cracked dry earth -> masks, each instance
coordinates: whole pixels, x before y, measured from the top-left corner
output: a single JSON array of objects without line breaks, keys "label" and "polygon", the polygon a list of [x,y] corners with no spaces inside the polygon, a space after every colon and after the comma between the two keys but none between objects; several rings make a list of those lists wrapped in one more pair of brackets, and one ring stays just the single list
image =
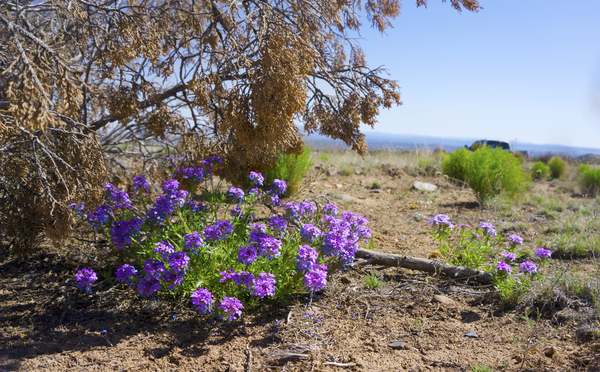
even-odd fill
[{"label": "cracked dry earth", "polygon": [[[325,289],[311,298],[300,296],[285,304],[270,304],[247,312],[241,322],[225,323],[198,317],[186,303],[142,299],[126,288],[97,285],[92,295],[77,292],[72,277],[82,265],[105,271],[107,252],[73,240],[59,249],[49,246],[28,257],[0,255],[0,371],[375,371],[461,371],[508,370],[551,371],[600,370],[600,340],[582,336],[577,317],[528,319],[523,308],[503,310],[492,287],[451,280],[401,268],[357,267],[331,277]],[[369,175],[335,176],[322,178],[301,195],[302,199],[324,195],[341,207],[367,216],[374,233],[374,250],[424,258],[436,257],[427,219],[438,213],[448,214],[456,221],[473,224],[483,221],[495,223],[504,232],[515,231],[516,222],[520,222],[518,232],[531,245],[542,234],[546,221],[536,215],[534,206],[521,205],[520,221],[502,215],[496,210],[479,208],[472,191],[449,184],[441,176],[421,178],[375,168]],[[550,267],[568,264],[594,276],[594,263],[590,258],[570,262],[551,261]],[[415,180],[436,184],[439,189],[432,194],[412,189]],[[364,289],[365,278],[372,273],[379,277],[384,285],[378,289]],[[552,193],[556,185],[545,182],[532,185],[539,192]],[[373,180],[381,183],[381,189],[370,190]],[[566,193],[558,196],[566,199],[577,197]]]}]

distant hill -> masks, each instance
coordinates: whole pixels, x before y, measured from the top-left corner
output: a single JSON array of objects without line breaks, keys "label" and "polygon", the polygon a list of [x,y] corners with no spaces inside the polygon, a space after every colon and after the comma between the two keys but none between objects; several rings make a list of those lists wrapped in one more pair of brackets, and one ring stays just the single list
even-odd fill
[{"label": "distant hill", "polygon": [[[451,152],[484,138],[466,137],[453,137],[449,138],[406,134],[395,134],[372,131],[365,132],[367,144],[370,150],[384,149],[399,150],[410,150],[415,148],[426,147],[432,149],[439,148],[445,151]],[[528,150],[532,156],[539,156],[549,153],[575,157],[600,155],[600,148],[591,148],[575,147],[552,144],[536,144],[521,142],[517,142],[512,144],[516,151]],[[341,140],[335,140],[319,135],[313,134],[305,138],[306,142],[311,146],[315,148],[331,147],[344,148],[348,148]]]}]

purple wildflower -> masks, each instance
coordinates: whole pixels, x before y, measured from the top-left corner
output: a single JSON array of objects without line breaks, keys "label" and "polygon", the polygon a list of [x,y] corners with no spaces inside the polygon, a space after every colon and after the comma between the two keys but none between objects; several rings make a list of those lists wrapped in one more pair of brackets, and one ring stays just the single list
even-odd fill
[{"label": "purple wildflower", "polygon": [[192,304],[200,314],[212,313],[212,308],[214,304],[213,299],[213,294],[208,290],[203,288],[199,288],[192,293],[190,299]]},{"label": "purple wildflower", "polygon": [[287,222],[283,217],[279,216],[272,216],[269,220],[269,228],[273,231],[285,232],[287,228]]},{"label": "purple wildflower", "polygon": [[271,273],[263,273],[265,272],[259,274],[259,277],[254,281],[253,288],[253,295],[260,297],[261,299],[267,296],[273,296],[275,292],[275,285],[276,281],[275,279],[275,275]]},{"label": "purple wildflower", "polygon": [[276,192],[279,195],[283,195],[287,188],[287,185],[285,181],[283,180],[274,179],[272,187],[272,190]]},{"label": "purple wildflower", "polygon": [[111,241],[118,249],[123,249],[132,243],[132,237],[137,234],[140,230],[142,226],[142,220],[138,218],[133,218],[129,220],[120,221],[116,221],[110,229],[111,237],[112,235]]},{"label": "purple wildflower", "polygon": [[311,270],[316,263],[318,256],[318,252],[313,248],[307,245],[301,245],[297,253],[296,259],[297,261],[297,267],[298,271],[307,271]]},{"label": "purple wildflower", "polygon": [[464,223],[461,223],[457,225],[458,228],[463,229],[469,227],[469,225]]},{"label": "purple wildflower", "polygon": [[363,225],[356,227],[356,233],[359,237],[364,238],[367,243],[370,239],[372,235],[372,231],[365,226],[361,226]]},{"label": "purple wildflower", "polygon": [[324,214],[332,216],[336,216],[338,213],[338,208],[336,205],[332,204],[326,204],[324,207],[323,212]]},{"label": "purple wildflower", "polygon": [[230,321],[238,319],[242,314],[241,309],[244,308],[240,300],[234,297],[226,297],[220,302],[219,309],[223,310],[227,319]]},{"label": "purple wildflower", "polygon": [[262,186],[264,181],[264,178],[261,173],[259,173],[251,171],[248,177],[250,181],[253,181],[256,187],[257,186]]},{"label": "purple wildflower", "polygon": [[80,215],[82,212],[84,208],[84,206],[83,202],[81,202],[78,204],[77,204],[73,202],[69,205],[69,209],[73,210],[77,215]]},{"label": "purple wildflower", "polygon": [[312,217],[316,211],[317,208],[312,204],[308,201],[304,200],[300,205],[300,215],[308,217]]},{"label": "purple wildflower", "polygon": [[147,297],[153,295],[157,291],[161,289],[161,285],[160,284],[159,279],[153,276],[146,276],[138,281],[137,290],[143,297]]},{"label": "purple wildflower", "polygon": [[245,265],[249,265],[253,263],[256,259],[258,257],[257,254],[257,248],[252,245],[247,245],[240,247],[240,248],[238,252],[238,261],[243,264]]},{"label": "purple wildflower", "polygon": [[190,259],[183,251],[179,251],[177,252],[171,253],[168,258],[168,262],[171,269],[178,272],[186,270],[189,263]]},{"label": "purple wildflower", "polygon": [[510,244],[513,248],[514,247],[517,245],[522,245],[524,241],[524,239],[520,237],[521,236],[514,234],[512,234],[508,236],[509,241],[510,239]]},{"label": "purple wildflower", "polygon": [[237,202],[239,203],[243,201],[244,199],[244,193],[241,189],[231,186],[228,192],[228,196],[232,198]]},{"label": "purple wildflower", "polygon": [[552,252],[543,248],[537,248],[535,251],[535,256],[540,257],[538,258],[546,259],[551,258]]},{"label": "purple wildflower", "polygon": [[472,233],[472,237],[473,239],[477,238],[475,239],[480,240],[483,238],[480,235],[475,232]]},{"label": "purple wildflower", "polygon": [[238,272],[240,273],[234,271],[230,269],[230,270],[221,272],[222,277],[220,280],[221,283],[224,283],[230,280],[236,285],[245,287],[246,289],[250,289],[253,284],[255,279],[253,274],[249,272],[244,271]]},{"label": "purple wildflower", "polygon": [[177,173],[182,175],[184,180],[190,180],[197,184],[203,182],[204,178],[204,169],[201,167],[190,167],[186,168],[178,168]]},{"label": "purple wildflower", "polygon": [[119,281],[127,282],[129,284],[132,278],[134,278],[137,273],[136,269],[132,266],[127,264],[125,264],[117,268],[116,275],[116,280]]},{"label": "purple wildflower", "polygon": [[169,255],[175,251],[175,248],[167,241],[163,241],[155,243],[155,247],[154,252],[155,253],[159,254],[163,259],[166,259]]},{"label": "purple wildflower", "polygon": [[77,272],[75,276],[75,280],[77,284],[78,289],[83,290],[85,289],[86,293],[91,293],[92,284],[98,279],[96,273],[92,270],[87,268],[83,268]]},{"label": "purple wildflower", "polygon": [[322,232],[318,227],[313,225],[314,224],[304,224],[300,231],[300,234],[302,238],[306,240],[311,244],[317,239],[321,237],[322,236]]},{"label": "purple wildflower", "polygon": [[497,233],[494,226],[491,223],[481,222],[480,221],[479,228],[481,228],[484,234],[484,236],[489,235],[496,237],[497,235]]},{"label": "purple wildflower", "polygon": [[328,269],[327,265],[314,265],[312,269],[304,275],[304,283],[309,291],[312,292],[321,290],[327,282],[327,269]]},{"label": "purple wildflower", "polygon": [[508,252],[502,252],[502,253],[505,258],[506,259],[510,261],[514,261],[517,257],[518,256],[514,253]]},{"label": "purple wildflower", "polygon": [[528,261],[526,261],[520,264],[521,270],[522,272],[526,273],[530,273],[532,274],[537,272],[537,267],[535,264]]},{"label": "purple wildflower", "polygon": [[194,253],[198,254],[198,248],[204,246],[204,240],[201,234],[197,232],[194,231],[189,234],[184,235],[184,249],[188,252]]},{"label": "purple wildflower", "polygon": [[453,224],[451,222],[450,218],[446,215],[442,214],[438,214],[432,218],[428,221],[433,227],[439,230],[447,228],[451,230],[455,229],[454,228]]},{"label": "purple wildflower", "polygon": [[286,210],[286,214],[293,218],[298,218],[300,214],[300,206],[296,203],[287,203],[283,205]]},{"label": "purple wildflower", "polygon": [[496,266],[496,267],[499,271],[503,271],[507,273],[508,274],[510,274],[512,270],[510,266],[510,265],[503,261],[500,261]]},{"label": "purple wildflower", "polygon": [[146,274],[146,277],[151,277],[160,278],[162,275],[166,270],[163,262],[159,260],[155,259],[150,259],[144,262],[143,272]]},{"label": "purple wildflower", "polygon": [[275,194],[271,194],[270,196],[269,194],[270,199],[269,204],[271,204],[273,206],[279,206],[281,203],[279,196]]},{"label": "purple wildflower", "polygon": [[266,256],[270,260],[280,256],[279,248],[280,249],[282,244],[281,241],[275,238],[264,233],[254,233],[256,234],[250,233],[250,242],[258,245],[258,254],[262,256]]},{"label": "purple wildflower", "polygon": [[104,183],[106,196],[109,202],[113,204],[115,208],[119,209],[120,208],[124,208],[128,209],[131,208],[131,201],[127,192],[121,190],[109,183]]},{"label": "purple wildflower", "polygon": [[147,179],[142,175],[138,175],[138,176],[133,177],[132,182],[133,180],[132,187],[136,195],[142,190],[144,190],[146,194],[150,195],[149,194],[149,183]]},{"label": "purple wildflower", "polygon": [[101,226],[109,222],[112,217],[112,208],[105,203],[104,203],[99,206],[88,216],[87,220],[93,227],[97,231],[101,231]]},{"label": "purple wildflower", "polygon": [[166,180],[163,182],[162,189],[164,194],[169,195],[175,194],[179,189],[180,184],[178,183],[180,182],[175,179],[170,179],[172,180]]},{"label": "purple wildflower", "polygon": [[172,291],[175,291],[177,286],[181,285],[181,284],[185,278],[184,273],[184,271],[180,270],[176,270],[174,271],[165,271],[161,276],[161,280],[170,284],[168,288]]},{"label": "purple wildflower", "polygon": [[227,239],[227,236],[233,232],[234,228],[233,224],[228,221],[217,220],[214,224],[205,228],[204,233],[206,239],[212,241],[223,240]]}]

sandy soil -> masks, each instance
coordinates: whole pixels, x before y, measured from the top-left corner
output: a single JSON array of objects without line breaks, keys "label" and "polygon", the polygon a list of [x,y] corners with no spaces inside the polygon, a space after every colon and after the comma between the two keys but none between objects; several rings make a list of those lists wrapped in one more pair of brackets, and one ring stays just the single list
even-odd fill
[{"label": "sandy soil", "polygon": [[[398,268],[360,267],[330,277],[326,289],[312,297],[299,296],[283,304],[271,304],[249,311],[240,322],[227,323],[201,318],[185,302],[174,303],[162,298],[146,301],[127,288],[97,285],[90,296],[77,291],[72,279],[75,272],[84,265],[106,271],[107,248],[93,249],[88,243],[72,241],[59,248],[48,247],[28,257],[17,257],[4,253],[0,258],[0,370],[13,371],[313,371],[459,371],[516,370],[543,371],[600,370],[600,342],[583,333],[577,317],[548,316],[540,319],[527,319],[525,308],[503,309],[492,287],[456,281]],[[369,218],[376,250],[424,258],[435,257],[436,246],[429,234],[428,218],[440,213],[451,215],[453,220],[473,224],[483,221],[492,222],[505,232],[517,231],[532,245],[550,222],[541,217],[534,206],[522,205],[520,217],[505,216],[496,209],[480,209],[471,191],[448,183],[441,176],[425,177],[410,175],[406,171],[377,168],[366,174],[323,177],[299,197],[304,199],[324,195],[337,204]],[[381,289],[365,290],[363,284],[366,276],[373,273],[381,278],[384,285]],[[437,184],[438,191],[431,193],[415,190],[412,186],[415,180]],[[573,261],[574,266],[593,275],[594,262],[590,258]],[[557,183],[534,183],[534,192],[555,193]],[[582,198],[566,191],[558,193],[564,200]],[[374,181],[381,183],[381,189],[370,189]],[[564,263],[553,262],[551,267]]]}]

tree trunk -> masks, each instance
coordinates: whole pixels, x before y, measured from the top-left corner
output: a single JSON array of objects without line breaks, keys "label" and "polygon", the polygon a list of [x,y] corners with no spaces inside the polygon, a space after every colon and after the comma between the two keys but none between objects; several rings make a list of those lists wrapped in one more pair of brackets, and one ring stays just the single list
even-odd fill
[{"label": "tree trunk", "polygon": [[471,279],[482,284],[489,284],[493,281],[490,273],[484,271],[462,267],[453,266],[448,264],[424,259],[405,256],[393,254],[389,254],[377,252],[360,248],[355,255],[358,258],[363,258],[368,261],[359,263],[359,265],[370,264],[389,266],[395,266],[415,270],[423,271],[431,273],[442,273],[453,279]]}]

